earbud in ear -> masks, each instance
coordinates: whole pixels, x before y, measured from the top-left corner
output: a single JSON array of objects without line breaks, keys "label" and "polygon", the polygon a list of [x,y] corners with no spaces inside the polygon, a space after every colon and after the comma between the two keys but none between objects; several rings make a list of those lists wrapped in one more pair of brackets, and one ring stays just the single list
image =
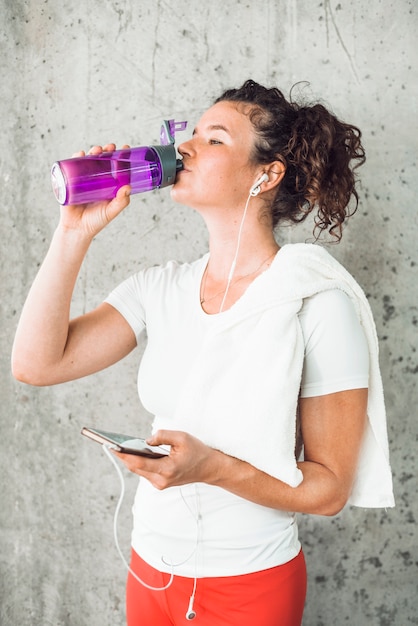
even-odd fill
[{"label": "earbud in ear", "polygon": [[254,184],[251,188],[249,193],[251,196],[255,196],[259,194],[261,189],[260,188],[261,184],[264,182],[268,181],[269,179],[268,175],[265,172]]}]

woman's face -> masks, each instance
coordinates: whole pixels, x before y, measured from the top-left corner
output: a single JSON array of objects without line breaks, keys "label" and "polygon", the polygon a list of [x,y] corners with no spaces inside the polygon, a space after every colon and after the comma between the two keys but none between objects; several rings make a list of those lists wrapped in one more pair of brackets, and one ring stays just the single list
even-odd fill
[{"label": "woman's face", "polygon": [[262,168],[249,161],[255,138],[255,132],[248,116],[238,110],[235,103],[223,101],[216,104],[206,111],[195,128],[191,139],[177,147],[183,158],[184,169],[179,173],[171,190],[172,199],[204,213],[206,209],[213,211],[217,208],[241,211],[248,197],[249,192]]}]

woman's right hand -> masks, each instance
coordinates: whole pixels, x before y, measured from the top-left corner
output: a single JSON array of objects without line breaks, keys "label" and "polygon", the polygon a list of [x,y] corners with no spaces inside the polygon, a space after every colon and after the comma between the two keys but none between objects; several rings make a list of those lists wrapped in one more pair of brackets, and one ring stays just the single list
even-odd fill
[{"label": "woman's right hand", "polygon": [[[130,185],[124,185],[118,191],[116,197],[110,200],[105,200],[79,205],[73,205],[61,206],[61,213],[60,226],[66,230],[78,231],[82,234],[91,239],[95,236],[127,207],[130,201]],[[113,152],[116,148],[115,144],[108,144],[104,146],[93,146],[88,153],[90,155],[97,155],[103,152]],[[73,154],[73,158],[86,156],[84,150]],[[130,147],[126,145],[121,149],[127,149]]]}]

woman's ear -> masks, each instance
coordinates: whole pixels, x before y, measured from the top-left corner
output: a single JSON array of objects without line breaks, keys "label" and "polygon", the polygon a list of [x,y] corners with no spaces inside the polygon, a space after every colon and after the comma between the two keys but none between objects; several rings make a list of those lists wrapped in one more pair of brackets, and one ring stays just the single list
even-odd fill
[{"label": "woman's ear", "polygon": [[285,165],[280,161],[276,161],[269,164],[264,170],[260,178],[259,176],[249,192],[251,196],[257,196],[260,192],[265,193],[271,191],[279,185],[285,173],[286,169]]},{"label": "woman's ear", "polygon": [[286,168],[285,164],[281,161],[276,161],[269,164],[268,168],[266,168],[266,172],[269,178],[267,182],[263,186],[263,192],[269,191],[273,189],[279,185],[283,178],[286,172]]}]

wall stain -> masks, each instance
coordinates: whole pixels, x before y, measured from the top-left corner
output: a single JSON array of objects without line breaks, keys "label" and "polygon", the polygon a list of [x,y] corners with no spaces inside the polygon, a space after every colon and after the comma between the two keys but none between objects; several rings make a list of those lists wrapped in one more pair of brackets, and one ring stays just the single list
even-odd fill
[{"label": "wall stain", "polygon": [[396,316],[396,309],[394,305],[393,305],[391,301],[391,297],[388,295],[384,295],[383,298],[383,306],[384,312],[383,319],[386,323],[387,322]]}]

